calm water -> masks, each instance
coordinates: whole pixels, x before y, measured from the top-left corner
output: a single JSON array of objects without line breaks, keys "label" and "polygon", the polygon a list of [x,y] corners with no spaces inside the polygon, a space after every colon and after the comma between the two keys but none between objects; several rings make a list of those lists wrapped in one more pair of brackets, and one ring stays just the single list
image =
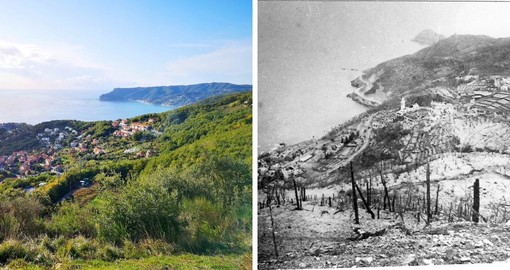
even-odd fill
[{"label": "calm water", "polygon": [[350,69],[364,70],[390,59],[415,52],[424,47],[410,41],[418,32],[401,33],[390,26],[385,26],[384,22],[395,18],[384,14],[376,18],[377,28],[369,22],[375,19],[365,15],[364,9],[373,8],[374,4],[326,2],[321,1],[307,2],[272,2],[259,2],[258,87],[258,152],[271,149],[275,144],[282,142],[291,144],[321,136],[335,126],[365,111],[368,109],[345,96],[353,90],[349,82],[361,73]]},{"label": "calm water", "polygon": [[0,90],[0,123],[11,122],[23,122],[31,124],[35,124],[46,121],[70,119],[87,121],[108,120],[112,120],[131,117],[148,113],[154,113],[167,111],[174,108],[170,107],[144,104],[135,102],[103,102],[99,101],[99,96],[104,93],[109,92],[104,90],[99,91],[73,90]]}]

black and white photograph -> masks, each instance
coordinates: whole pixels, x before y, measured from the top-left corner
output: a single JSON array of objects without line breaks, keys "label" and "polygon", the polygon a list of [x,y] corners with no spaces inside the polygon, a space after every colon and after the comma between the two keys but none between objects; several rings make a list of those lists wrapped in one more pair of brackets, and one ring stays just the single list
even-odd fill
[{"label": "black and white photograph", "polygon": [[300,269],[495,264],[510,263],[510,120],[510,3],[500,2],[364,2],[310,1],[258,1],[258,54],[257,223],[257,269]]}]

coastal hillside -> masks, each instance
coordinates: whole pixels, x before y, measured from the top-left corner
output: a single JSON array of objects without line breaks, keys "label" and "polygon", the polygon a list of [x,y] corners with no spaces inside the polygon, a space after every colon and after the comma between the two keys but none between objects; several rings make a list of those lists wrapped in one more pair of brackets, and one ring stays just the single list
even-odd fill
[{"label": "coastal hillside", "polygon": [[145,269],[179,269],[190,263],[199,267],[217,267],[231,269],[251,269],[251,219],[252,96],[250,92],[216,96],[163,113],[155,113],[111,121],[86,122],[62,120],[32,125],[9,123],[0,125],[0,139],[11,147],[3,147],[0,156],[0,267],[20,269],[61,267],[65,268],[88,267],[119,268],[118,263]]},{"label": "coastal hillside", "polygon": [[510,208],[509,202],[510,180],[510,77],[508,73],[510,62],[510,39],[496,39],[485,36],[452,36],[413,54],[382,63],[350,83],[358,90],[353,95],[355,100],[373,108],[333,128],[325,136],[291,145],[280,144],[275,150],[260,153],[258,160],[258,201],[259,269],[308,268],[337,268],[428,265],[510,262]]},{"label": "coastal hillside", "polygon": [[127,88],[116,88],[111,92],[100,96],[100,101],[135,101],[153,104],[178,107],[190,104],[204,99],[213,96],[225,94],[243,92],[252,90],[252,85],[239,85],[228,83],[201,83],[203,84],[187,85],[162,86]]},{"label": "coastal hillside", "polygon": [[[414,93],[419,93],[435,87],[445,88],[455,92],[459,84],[458,77],[472,75],[484,76],[509,75],[510,71],[510,38],[495,38],[479,35],[453,35],[415,53],[384,62],[370,69],[366,70],[360,80],[367,84],[364,94],[368,97],[376,95],[382,102],[396,96],[400,97]],[[355,80],[352,85],[358,86]]]}]

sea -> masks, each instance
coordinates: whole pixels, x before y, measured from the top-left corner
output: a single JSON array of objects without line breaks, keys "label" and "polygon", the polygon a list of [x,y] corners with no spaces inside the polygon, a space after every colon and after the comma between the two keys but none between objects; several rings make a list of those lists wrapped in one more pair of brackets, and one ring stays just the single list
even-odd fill
[{"label": "sea", "polygon": [[360,75],[362,71],[375,66],[380,63],[397,57],[416,52],[425,46],[410,41],[420,30],[410,30],[405,32],[393,31],[391,27],[384,24],[386,17],[376,18],[381,21],[376,29],[370,22],[371,18],[365,16],[363,12],[349,12],[349,3],[315,2],[261,2],[259,6],[258,71],[258,153],[270,150],[281,143],[292,144],[321,137],[336,126],[369,109],[353,101],[346,95],[354,90],[349,82]]},{"label": "sea", "polygon": [[149,113],[158,113],[174,109],[174,107],[147,104],[136,102],[104,102],[99,100],[99,95],[109,92],[108,90],[0,90],[0,123],[5,123],[9,122],[35,124],[53,120],[79,120],[86,121],[113,120],[127,118]]}]

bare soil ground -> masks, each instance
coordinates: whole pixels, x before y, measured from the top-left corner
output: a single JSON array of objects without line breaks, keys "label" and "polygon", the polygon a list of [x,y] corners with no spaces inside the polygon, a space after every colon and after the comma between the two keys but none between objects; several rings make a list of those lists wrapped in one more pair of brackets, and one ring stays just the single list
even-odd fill
[{"label": "bare soil ground", "polygon": [[[364,210],[360,209],[360,225],[354,225],[353,214],[350,210],[336,213],[337,209],[326,206],[319,206],[312,202],[303,202],[303,210],[294,210],[295,206],[290,204],[273,208],[278,254],[278,259],[275,255],[273,243],[269,207],[258,211],[258,228],[259,244],[258,269],[305,268],[334,268],[424,265],[465,264],[477,263],[510,262],[510,225],[502,224],[498,225],[460,221],[450,223],[436,219],[428,226],[422,221],[418,224],[416,218],[410,214],[404,214],[404,222],[398,216],[386,211],[381,211],[381,219],[372,220]],[[361,240],[348,240],[356,236],[353,228],[358,228],[362,231],[373,232],[385,230],[383,236],[374,236]]]}]

